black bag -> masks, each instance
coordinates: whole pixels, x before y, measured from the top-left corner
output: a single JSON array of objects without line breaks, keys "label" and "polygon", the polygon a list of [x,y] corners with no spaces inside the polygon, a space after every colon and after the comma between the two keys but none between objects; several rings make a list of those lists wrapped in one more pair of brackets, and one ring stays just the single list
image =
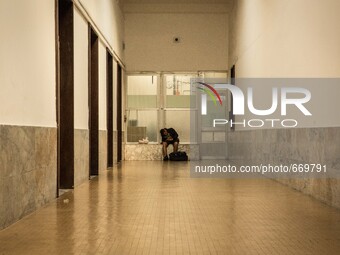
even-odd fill
[{"label": "black bag", "polygon": [[179,151],[175,153],[175,152],[170,153],[169,156],[170,161],[188,161],[188,157],[186,153],[186,152]]}]

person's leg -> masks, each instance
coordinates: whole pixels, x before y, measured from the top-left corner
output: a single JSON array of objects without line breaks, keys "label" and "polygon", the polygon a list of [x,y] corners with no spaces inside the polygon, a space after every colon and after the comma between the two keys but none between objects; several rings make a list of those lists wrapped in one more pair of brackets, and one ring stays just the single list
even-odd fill
[{"label": "person's leg", "polygon": [[168,143],[166,142],[161,143],[163,144],[162,152],[163,154],[163,158],[166,157],[167,157],[167,151]]},{"label": "person's leg", "polygon": [[179,142],[175,142],[173,143],[174,151],[175,152],[179,151],[178,150],[178,148]]}]

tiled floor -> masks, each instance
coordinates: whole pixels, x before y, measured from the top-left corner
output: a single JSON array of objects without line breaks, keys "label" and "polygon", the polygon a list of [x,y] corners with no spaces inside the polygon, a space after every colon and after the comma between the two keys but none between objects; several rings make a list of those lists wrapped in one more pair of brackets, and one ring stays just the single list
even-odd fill
[{"label": "tiled floor", "polygon": [[271,180],[263,180],[193,179],[189,177],[188,163],[178,162],[172,163],[154,162],[124,162],[122,166],[116,168],[78,187],[74,191],[65,194],[53,203],[0,232],[0,254],[117,254],[121,255],[134,254],[307,254],[340,254],[340,211],[327,206],[311,198]]}]

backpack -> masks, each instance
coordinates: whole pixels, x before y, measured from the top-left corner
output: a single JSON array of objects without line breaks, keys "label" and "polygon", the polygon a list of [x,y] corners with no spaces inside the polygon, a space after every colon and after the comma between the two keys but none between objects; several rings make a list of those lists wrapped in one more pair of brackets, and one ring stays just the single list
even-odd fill
[{"label": "backpack", "polygon": [[170,161],[188,161],[188,157],[186,153],[186,152],[179,151],[177,152],[173,152],[169,154],[169,157]]}]

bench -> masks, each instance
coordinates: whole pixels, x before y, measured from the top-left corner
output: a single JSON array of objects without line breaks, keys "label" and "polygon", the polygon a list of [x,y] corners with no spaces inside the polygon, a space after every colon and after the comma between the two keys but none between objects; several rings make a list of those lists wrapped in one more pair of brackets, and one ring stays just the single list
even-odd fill
[{"label": "bench", "polygon": [[[153,143],[151,144],[125,144],[124,147],[124,159],[128,161],[131,160],[161,160],[163,159],[162,152],[162,145]],[[179,151],[184,151],[188,154],[189,160],[198,160],[199,158],[199,145],[197,144],[179,144]],[[168,154],[172,152],[173,150],[173,146],[169,144],[168,150]]]}]

